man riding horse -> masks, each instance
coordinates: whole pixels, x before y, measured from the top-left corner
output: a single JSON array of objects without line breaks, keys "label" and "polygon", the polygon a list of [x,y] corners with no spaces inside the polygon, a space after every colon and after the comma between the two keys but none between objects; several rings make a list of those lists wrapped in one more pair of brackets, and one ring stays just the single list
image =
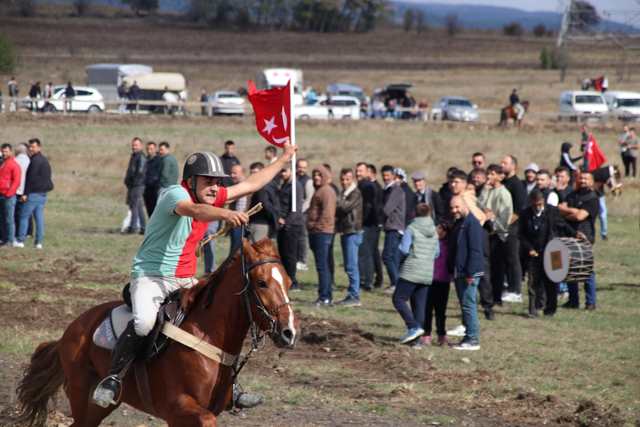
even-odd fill
[{"label": "man riding horse", "polygon": [[517,92],[517,89],[514,88],[509,98],[510,105],[514,110],[516,113],[517,121],[521,121],[522,120],[525,113],[525,109],[523,105],[521,104],[520,99]]},{"label": "man riding horse", "polygon": [[[257,191],[270,182],[289,161],[297,148],[287,143],[284,147],[282,156],[276,161],[242,182],[227,188],[222,185],[225,174],[221,160],[214,154],[207,152],[197,152],[190,155],[185,162],[181,184],[168,187],[161,196],[147,226],[143,242],[134,259],[131,274],[130,289],[133,317],[120,337],[113,351],[111,367],[108,376],[99,383],[93,395],[95,403],[105,408],[117,404],[124,375],[145,343],[145,338],[153,329],[161,303],[173,291],[195,285],[198,281],[194,278],[197,268],[196,249],[211,221],[225,221],[237,227],[248,222],[247,213],[224,209],[225,204]],[[261,397],[244,393],[234,397],[238,406],[254,406],[261,401]]]},{"label": "man riding horse", "polygon": [[500,117],[499,126],[507,126],[509,119],[513,119],[514,123],[520,126],[522,122],[523,117],[527,110],[529,105],[529,101],[520,101],[520,99],[516,89],[514,88],[511,93],[509,97],[509,104],[505,107],[500,110]]}]

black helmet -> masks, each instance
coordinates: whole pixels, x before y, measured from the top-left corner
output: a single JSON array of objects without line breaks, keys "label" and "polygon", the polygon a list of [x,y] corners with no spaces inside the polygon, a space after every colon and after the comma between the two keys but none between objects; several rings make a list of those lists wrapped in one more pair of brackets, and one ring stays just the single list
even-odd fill
[{"label": "black helmet", "polygon": [[221,161],[218,156],[210,152],[196,152],[189,155],[185,163],[183,171],[183,179],[186,180],[193,176],[201,176],[218,177],[223,178],[228,176],[225,172]]}]

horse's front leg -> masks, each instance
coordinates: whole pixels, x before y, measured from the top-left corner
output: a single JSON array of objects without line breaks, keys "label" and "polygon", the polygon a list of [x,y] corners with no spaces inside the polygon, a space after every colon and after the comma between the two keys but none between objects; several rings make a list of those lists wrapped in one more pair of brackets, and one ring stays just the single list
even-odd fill
[{"label": "horse's front leg", "polygon": [[166,420],[169,427],[213,427],[217,426],[217,422],[216,417],[213,413],[199,405],[194,398],[186,394],[182,394],[178,398],[173,406],[171,411]]}]

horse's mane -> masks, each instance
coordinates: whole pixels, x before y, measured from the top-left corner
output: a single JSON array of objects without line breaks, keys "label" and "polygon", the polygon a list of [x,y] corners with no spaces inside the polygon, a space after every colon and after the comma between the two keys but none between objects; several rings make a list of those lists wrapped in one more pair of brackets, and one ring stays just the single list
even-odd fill
[{"label": "horse's mane", "polygon": [[[180,296],[180,305],[182,310],[187,314],[193,306],[198,300],[203,291],[207,290],[206,294],[209,295],[218,288],[217,284],[219,283],[226,272],[236,259],[239,258],[239,249],[227,257],[223,263],[212,273],[200,278],[197,284],[190,288],[182,290]],[[279,254],[271,239],[265,238],[252,245],[252,247],[258,254],[268,256],[279,258]]]}]

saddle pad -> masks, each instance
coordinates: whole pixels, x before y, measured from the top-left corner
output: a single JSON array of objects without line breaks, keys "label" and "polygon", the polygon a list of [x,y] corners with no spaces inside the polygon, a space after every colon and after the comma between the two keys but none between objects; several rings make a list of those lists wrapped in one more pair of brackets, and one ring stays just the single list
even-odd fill
[{"label": "saddle pad", "polygon": [[123,304],[113,309],[96,329],[93,335],[93,342],[98,346],[110,350],[114,348],[118,338],[123,332],[132,318],[132,313],[128,306]]}]

